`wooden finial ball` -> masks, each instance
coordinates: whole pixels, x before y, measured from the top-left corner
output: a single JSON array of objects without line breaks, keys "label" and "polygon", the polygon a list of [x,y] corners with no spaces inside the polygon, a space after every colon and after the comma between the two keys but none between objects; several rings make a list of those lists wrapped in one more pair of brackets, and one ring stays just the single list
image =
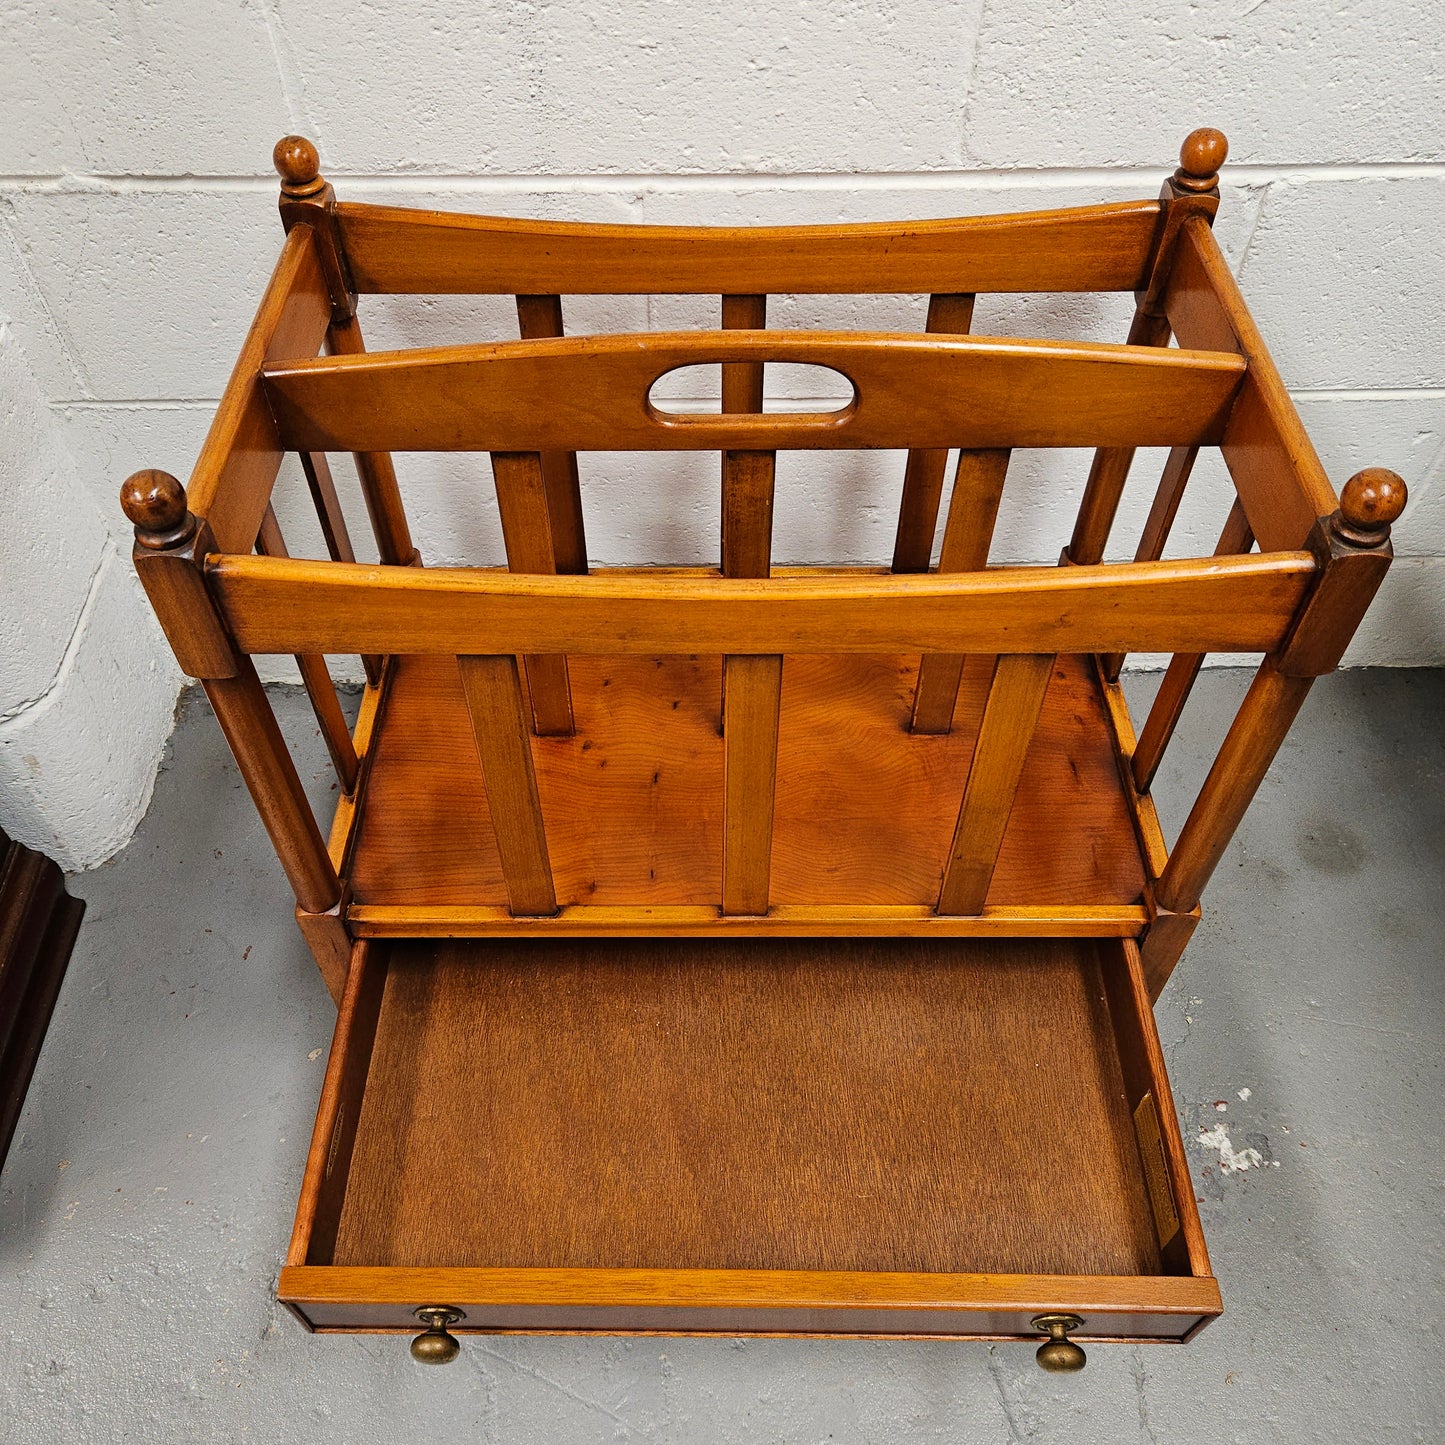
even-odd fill
[{"label": "wooden finial ball", "polygon": [[1181,147],[1179,168],[1175,179],[1186,188],[1200,191],[1213,189],[1217,183],[1218,173],[1227,158],[1228,142],[1223,133],[1211,127],[1203,127],[1191,132]]},{"label": "wooden finial ball", "polygon": [[167,472],[156,469],[145,469],[130,476],[121,487],[120,500],[123,511],[136,528],[137,538],[141,545],[156,548],[171,545],[187,536],[194,527],[194,520],[188,511],[185,490],[179,480]]},{"label": "wooden finial ball", "polygon": [[281,138],[273,149],[273,163],[282,180],[282,189],[288,194],[302,196],[310,194],[322,188],[325,184],[319,173],[319,156],[315,145],[305,137],[292,135]]},{"label": "wooden finial ball", "polygon": [[1402,513],[1408,500],[1407,485],[1397,474],[1385,468],[1368,468],[1357,473],[1349,479],[1342,492],[1340,513],[1346,535],[1362,540],[1374,540],[1383,536]]}]

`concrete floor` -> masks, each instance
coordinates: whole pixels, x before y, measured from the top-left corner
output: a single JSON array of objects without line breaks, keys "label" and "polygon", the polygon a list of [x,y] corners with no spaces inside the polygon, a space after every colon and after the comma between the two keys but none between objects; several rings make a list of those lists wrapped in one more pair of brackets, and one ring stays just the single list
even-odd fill
[{"label": "concrete floor", "polygon": [[[274,1302],[334,1014],[292,923],[285,884],[203,698],[187,700],[144,827],[112,864],[71,881],[90,908],[0,1190],[0,1436],[12,1442],[196,1441],[707,1441],[1373,1442],[1445,1440],[1442,1041],[1445,1037],[1445,673],[1351,672],[1317,687],[1206,897],[1206,919],[1157,1010],[1226,1315],[1187,1347],[1094,1347],[1082,1376],[1045,1377],[1023,1344],[468,1338],[458,1364],[438,1371],[412,1365],[400,1337],[309,1337]],[[1172,829],[1243,688],[1242,673],[1204,676],[1157,794]],[[277,708],[318,795],[327,791],[324,756],[302,697],[281,691]],[[1251,1167],[1225,1172],[1222,1126]],[[1155,683],[1133,683],[1136,706]]]}]

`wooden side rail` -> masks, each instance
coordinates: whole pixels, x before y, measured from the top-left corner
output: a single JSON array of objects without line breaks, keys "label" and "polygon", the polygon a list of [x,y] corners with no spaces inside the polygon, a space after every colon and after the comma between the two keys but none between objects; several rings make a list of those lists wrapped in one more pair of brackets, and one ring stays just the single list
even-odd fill
[{"label": "wooden side rail", "polygon": [[[943,336],[718,331],[572,338],[276,362],[265,367],[265,388],[286,444],[298,450],[440,450],[535,451],[766,450],[828,448],[1055,446],[1211,444],[1222,437],[1246,364],[1237,354],[1093,344]],[[768,362],[817,365],[841,372],[856,388],[852,403],[828,413],[684,416],[657,410],[648,400],[653,383],[670,371],[693,365]]]},{"label": "wooden side rail", "polygon": [[1184,223],[1165,302],[1169,320],[1180,347],[1235,351],[1249,363],[1247,373],[1219,444],[1252,529],[1264,552],[1304,546],[1319,519],[1330,517],[1339,504],[1275,366],[1242,299],[1232,273],[1208,224],[1196,218]]},{"label": "wooden side rail", "polygon": [[[1135,785],[1140,793],[1147,793],[1204,661],[1204,653],[1177,653],[1171,660],[1149,713],[1132,758],[1132,769]],[[1237,555],[1249,552],[1254,540],[1242,507],[1236,498],[1215,551],[1215,555]]]},{"label": "wooden side rail", "polygon": [[311,228],[299,225],[288,234],[274,271],[219,404],[191,477],[189,507],[221,552],[249,552],[255,541],[287,446],[281,441],[259,372],[266,359],[314,357],[326,337],[331,317],[331,301]]},{"label": "wooden side rail", "polygon": [[602,655],[832,653],[1091,653],[1124,647],[1152,651],[1270,651],[1284,638],[1318,565],[1309,552],[1123,565],[1102,569],[1013,568],[953,576],[823,572],[756,580],[669,573],[666,569],[584,577],[522,576],[489,569],[395,569],[243,556],[213,556],[207,563],[207,583],[238,645],[248,652],[529,653],[546,649]]},{"label": "wooden side rail", "polygon": [[676,227],[563,223],[432,212],[350,203],[335,206],[337,224],[355,290],[390,294],[461,293],[680,294],[859,293],[1133,291],[1148,283],[1161,206],[1149,201],[979,218],[801,227]]},{"label": "wooden side rail", "polygon": [[[349,795],[355,791],[359,770],[357,754],[324,656],[319,654],[296,654],[295,660],[319,727],[336,771],[342,794]],[[273,509],[268,505],[258,537],[257,551],[264,556],[285,558],[289,555]]]}]

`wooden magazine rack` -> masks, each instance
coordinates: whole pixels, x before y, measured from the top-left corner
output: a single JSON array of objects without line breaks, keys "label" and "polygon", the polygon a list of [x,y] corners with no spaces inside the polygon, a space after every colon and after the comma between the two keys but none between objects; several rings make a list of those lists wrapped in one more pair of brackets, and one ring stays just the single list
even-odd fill
[{"label": "wooden magazine rack", "polygon": [[[203,683],[293,887],[299,924],[341,1009],[280,1296],[310,1329],[411,1331],[418,1359],[450,1359],[456,1330],[947,1336],[1034,1339],[1048,1368],[1081,1366],[1076,1339],[1184,1340],[1220,1311],[1151,1009],[1198,920],[1199,896],[1316,676],[1334,668],[1387,568],[1405,486],[1387,471],[1361,472],[1337,500],[1213,238],[1224,137],[1195,131],[1160,199],[1032,214],[878,225],[741,229],[556,224],[337,203],[306,140],[277,146],[287,240],[190,482],[146,471],[125,483],[137,567],[182,667]],[[704,449],[722,453],[722,567],[589,570],[576,453]],[[769,568],[776,451],[909,448],[892,568]],[[509,568],[422,568],[389,454],[409,450],[490,452]],[[1096,448],[1072,538],[1058,567],[986,567],[1012,447]],[[1149,787],[1205,653],[1256,652],[1264,658],[1172,851],[1162,838]],[[371,293],[514,293],[523,340],[388,353],[364,351],[356,298]],[[1138,305],[1125,346],[968,335],[979,292],[1134,292]],[[295,654],[341,782],[329,845],[318,828],[252,663],[252,654]],[[722,329],[697,333],[563,337],[562,295],[705,292],[722,295]],[[768,293],[928,293],[926,335],[767,331]],[[1212,558],[1160,561],[1196,453],[1220,447],[1237,491]],[[1171,448],[1134,562],[1101,562],[1135,447]],[[764,365],[823,364],[848,378],[853,400],[834,413],[763,413]],[[330,555],[291,559],[269,500],[285,452],[300,453]],[[676,416],[652,405],[651,385],[677,367],[721,364],[721,412]],[[353,453],[381,563],[356,563],[327,457]],[[1138,741],[1116,678],[1128,651],[1174,654]],[[361,654],[369,683],[349,732],[323,658]],[[939,566],[930,566],[947,458],[959,448]]]}]

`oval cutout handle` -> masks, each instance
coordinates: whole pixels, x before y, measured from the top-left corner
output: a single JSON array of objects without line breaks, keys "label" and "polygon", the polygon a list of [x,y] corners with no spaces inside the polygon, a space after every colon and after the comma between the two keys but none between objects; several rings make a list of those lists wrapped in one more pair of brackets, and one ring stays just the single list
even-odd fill
[{"label": "oval cutout handle", "polygon": [[[814,417],[833,425],[857,406],[857,388],[850,378],[835,368],[820,363],[728,361],[728,365],[754,365],[765,368],[763,415],[773,418],[784,417],[794,422]],[[673,367],[654,378],[646,398],[648,412],[656,419],[668,423],[754,415],[758,413],[721,411],[721,379],[723,362],[710,362]],[[770,374],[788,396],[813,402],[838,400],[836,405],[800,409],[776,405],[789,397],[767,397],[766,377]]]}]

